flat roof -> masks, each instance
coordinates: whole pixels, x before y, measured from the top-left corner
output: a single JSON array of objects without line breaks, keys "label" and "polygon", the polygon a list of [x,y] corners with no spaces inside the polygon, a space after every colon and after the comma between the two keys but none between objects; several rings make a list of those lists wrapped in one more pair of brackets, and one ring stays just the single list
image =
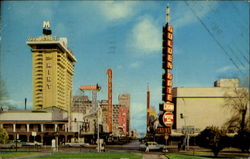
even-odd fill
[{"label": "flat roof", "polygon": [[25,43],[31,47],[34,45],[42,45],[51,44],[55,44],[59,46],[59,48],[66,52],[73,61],[73,62],[77,62],[76,58],[75,58],[71,52],[72,51],[70,51],[63,45],[62,41],[58,40],[54,39],[56,38],[51,38],[54,40],[42,40],[41,38],[41,40],[38,38],[29,38],[27,42]]}]

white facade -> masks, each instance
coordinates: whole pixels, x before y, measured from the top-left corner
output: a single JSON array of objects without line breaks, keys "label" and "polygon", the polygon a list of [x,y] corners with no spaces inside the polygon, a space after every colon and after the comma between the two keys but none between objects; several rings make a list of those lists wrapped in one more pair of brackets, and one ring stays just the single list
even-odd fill
[{"label": "white facade", "polygon": [[[182,128],[186,126],[191,127],[198,132],[204,130],[208,126],[216,126],[221,128],[233,115],[230,109],[225,106],[225,100],[229,93],[231,95],[238,85],[238,80],[235,79],[231,80],[227,79],[223,79],[215,82],[215,87],[209,88],[174,88],[173,92],[174,99],[176,100],[175,103],[176,111],[175,115],[176,119],[176,130],[173,131],[181,132]],[[236,88],[238,89],[242,89],[244,88]]]}]

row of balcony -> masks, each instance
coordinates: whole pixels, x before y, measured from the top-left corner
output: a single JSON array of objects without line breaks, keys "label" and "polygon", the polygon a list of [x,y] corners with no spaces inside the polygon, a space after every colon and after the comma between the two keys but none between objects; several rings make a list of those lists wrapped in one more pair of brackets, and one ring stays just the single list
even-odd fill
[{"label": "row of balcony", "polygon": [[2,129],[3,128],[8,132],[34,132],[32,131],[39,132],[57,132],[57,131],[61,132],[65,132],[65,128],[64,124],[1,124]]}]

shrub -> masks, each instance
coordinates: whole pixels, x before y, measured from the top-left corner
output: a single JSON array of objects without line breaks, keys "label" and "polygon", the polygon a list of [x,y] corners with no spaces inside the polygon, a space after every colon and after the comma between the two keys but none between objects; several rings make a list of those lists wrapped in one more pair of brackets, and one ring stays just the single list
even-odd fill
[{"label": "shrub", "polygon": [[7,142],[9,138],[8,134],[5,129],[1,128],[0,129],[0,143],[4,143],[3,144],[7,143]]},{"label": "shrub", "polygon": [[250,129],[244,128],[246,129],[240,130],[239,130],[237,135],[234,136],[233,141],[233,147],[235,147],[241,149],[242,153],[243,152],[247,151],[248,152],[250,148]]}]

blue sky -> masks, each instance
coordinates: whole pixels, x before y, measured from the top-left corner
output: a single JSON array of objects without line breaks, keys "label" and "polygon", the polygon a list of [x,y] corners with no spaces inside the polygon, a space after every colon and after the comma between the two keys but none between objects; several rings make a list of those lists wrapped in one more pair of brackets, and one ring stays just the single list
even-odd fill
[{"label": "blue sky", "polygon": [[51,21],[52,36],[68,37],[68,47],[73,50],[78,61],[75,65],[75,72],[73,84],[73,93],[77,94],[80,85],[91,85],[97,83],[103,87],[99,95],[99,99],[107,99],[107,81],[106,68],[113,68],[113,101],[117,104],[117,96],[121,93],[131,93],[132,127],[141,132],[145,132],[146,97],[147,83],[149,83],[151,92],[151,103],[158,111],[158,106],[161,101],[161,94],[162,56],[161,52],[162,46],[162,27],[165,23],[165,8],[169,4],[171,11],[171,19],[170,23],[174,28],[174,67],[173,71],[174,79],[174,87],[212,87],[215,80],[225,77],[239,77],[245,80],[249,75],[249,1],[235,2],[203,1],[170,1],[92,1],[44,1],[40,2],[24,1],[1,1],[1,55],[1,78],[5,83],[8,98],[2,102],[22,108],[24,107],[24,98],[28,98],[28,105],[31,109],[32,101],[32,59],[30,49],[26,44],[28,37],[37,37],[42,35],[42,21]]}]

